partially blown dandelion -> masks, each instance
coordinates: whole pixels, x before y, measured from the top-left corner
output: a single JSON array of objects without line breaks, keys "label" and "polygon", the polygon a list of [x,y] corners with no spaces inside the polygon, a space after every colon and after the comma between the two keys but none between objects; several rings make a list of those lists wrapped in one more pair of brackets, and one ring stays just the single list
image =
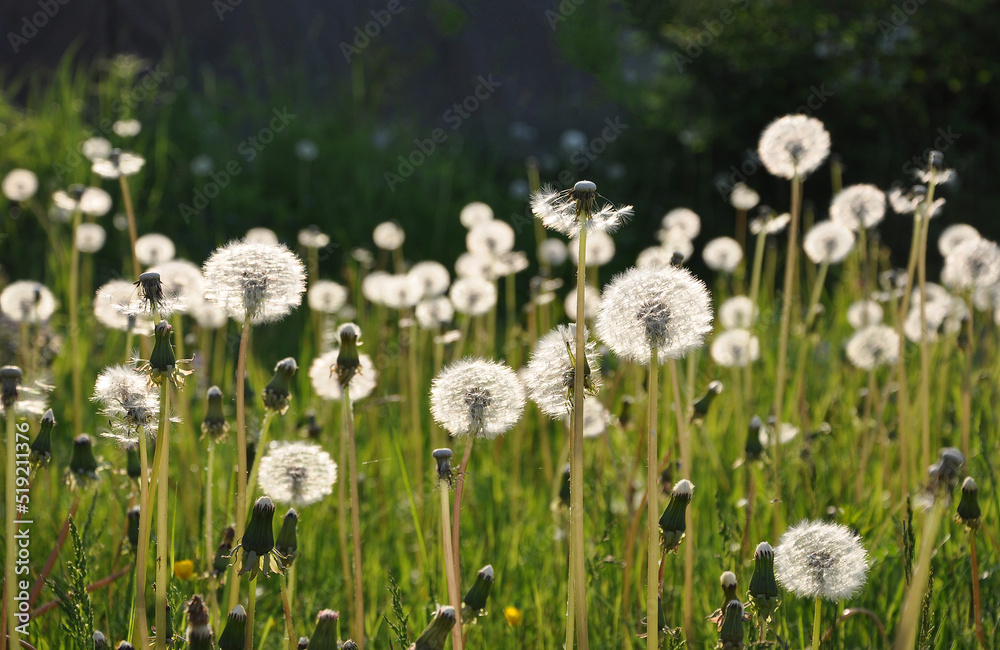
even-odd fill
[{"label": "partially blown dandelion", "polygon": [[273,442],[266,454],[262,457],[259,469],[258,481],[263,492],[279,503],[300,507],[316,503],[332,493],[332,488],[337,479],[338,470],[337,465],[331,458],[329,454],[318,445],[302,442]]}]

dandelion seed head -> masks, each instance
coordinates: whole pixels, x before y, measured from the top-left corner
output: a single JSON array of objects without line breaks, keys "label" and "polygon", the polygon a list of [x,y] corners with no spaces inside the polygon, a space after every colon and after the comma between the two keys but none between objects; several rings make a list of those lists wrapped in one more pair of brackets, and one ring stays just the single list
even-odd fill
[{"label": "dandelion seed head", "polygon": [[44,284],[29,280],[20,280],[7,285],[0,294],[0,312],[15,323],[27,323],[36,324],[48,321],[55,311],[57,304],[54,294]]},{"label": "dandelion seed head", "polygon": [[503,434],[515,425],[522,415],[525,403],[525,389],[514,372],[503,363],[468,357],[450,364],[434,378],[430,392],[431,412],[434,419],[454,436],[473,435],[477,437],[491,439]]},{"label": "dandelion seed head", "polygon": [[297,256],[281,244],[260,244],[237,240],[219,248],[208,258],[203,266],[206,286],[205,297],[223,308],[231,318],[241,322],[248,317],[253,324],[277,321],[290,313],[296,307],[300,305],[305,287],[305,267]]},{"label": "dandelion seed head", "polygon": [[0,185],[0,189],[5,196],[12,202],[20,202],[29,200],[34,196],[38,188],[38,179],[36,174],[30,170],[17,168],[7,173]]},{"label": "dandelion seed head", "polygon": [[104,368],[99,374],[95,384],[92,400],[101,405],[100,413],[109,420],[111,431],[104,435],[120,441],[135,440],[138,427],[146,427],[146,436],[155,437],[155,425],[160,409],[158,391],[145,374],[125,365],[115,365]]},{"label": "dandelion seed head", "polygon": [[912,213],[921,217],[933,218],[939,215],[945,203],[945,198],[935,199],[931,204],[927,205],[927,188],[921,184],[905,190],[899,186],[891,189],[888,195],[889,203],[894,211],[898,214],[908,214]]},{"label": "dandelion seed head", "polygon": [[559,266],[565,262],[568,256],[567,244],[558,239],[548,238],[539,246],[538,253],[538,259],[549,266]]},{"label": "dandelion seed head", "polygon": [[307,302],[310,309],[322,313],[335,314],[345,305],[348,295],[347,289],[338,283],[328,280],[316,280],[309,288],[307,292]]},{"label": "dandelion seed head", "polygon": [[202,300],[188,306],[188,312],[195,320],[200,328],[215,330],[224,327],[228,321],[228,314],[216,304],[206,300]]},{"label": "dandelion seed head", "polygon": [[[576,324],[558,326],[541,337],[538,341],[525,368],[524,381],[528,396],[544,414],[555,419],[565,418],[572,413],[575,372],[581,365],[573,360],[576,353]],[[584,336],[586,341],[585,354],[590,373],[585,377],[595,394],[599,383],[600,364],[595,341],[589,340],[589,332],[584,328]]]},{"label": "dandelion seed head", "polygon": [[383,304],[383,293],[387,283],[390,274],[384,271],[373,271],[364,277],[361,288],[363,297],[371,303],[379,304]]},{"label": "dandelion seed head", "polygon": [[423,288],[414,276],[407,274],[393,274],[384,278],[381,290],[381,303],[390,308],[398,310],[405,310],[413,307],[421,300]]},{"label": "dandelion seed head", "polygon": [[474,316],[480,316],[486,314],[496,305],[497,297],[497,291],[493,283],[482,278],[472,277],[462,277],[452,283],[449,293],[449,297],[454,307],[457,312]]},{"label": "dandelion seed head", "polygon": [[675,229],[683,235],[686,239],[691,240],[695,239],[700,233],[701,223],[699,215],[689,208],[679,207],[671,210],[662,218],[661,223],[663,229],[668,230]]},{"label": "dandelion seed head", "polygon": [[112,129],[115,134],[121,137],[135,137],[141,130],[141,121],[134,119],[128,119],[124,120],[119,120],[113,123]]},{"label": "dandelion seed head", "polygon": [[529,265],[527,255],[521,251],[511,251],[500,256],[494,259],[491,272],[492,276],[497,278],[515,274],[527,269]]},{"label": "dandelion seed head", "polygon": [[755,311],[753,303],[749,297],[740,295],[742,296],[734,296],[725,300],[719,308],[718,319],[724,329],[750,329],[755,321]]},{"label": "dandelion seed head", "polygon": [[457,258],[455,265],[456,275],[461,278],[477,278],[491,280],[495,278],[495,259],[489,256],[466,251]]},{"label": "dandelion seed head", "polygon": [[373,240],[377,247],[383,250],[392,251],[399,249],[403,245],[405,238],[405,233],[399,225],[393,222],[383,222],[376,226],[373,232]]},{"label": "dandelion seed head", "polygon": [[978,238],[965,241],[954,248],[945,258],[945,262],[941,275],[942,283],[949,288],[961,290],[973,289],[990,286],[1000,281],[1000,246],[989,240]]},{"label": "dandelion seed head", "polygon": [[884,192],[872,184],[855,184],[843,189],[832,199],[830,207],[830,219],[845,226],[855,232],[862,228],[868,229],[876,225],[883,220],[886,208],[886,197]]},{"label": "dandelion seed head", "polygon": [[473,226],[466,235],[466,245],[469,252],[496,257],[509,252],[513,249],[515,236],[514,230],[510,225],[503,221],[492,219]]},{"label": "dandelion seed head", "polygon": [[759,194],[742,182],[738,182],[733,187],[729,199],[732,206],[738,210],[747,211],[756,207],[760,200]]},{"label": "dandelion seed head", "polygon": [[173,259],[157,265],[148,270],[159,274],[161,279],[163,292],[167,299],[175,302],[175,310],[182,313],[190,313],[195,305],[204,302],[205,283],[201,268],[189,260],[181,259]]},{"label": "dandelion seed head", "polygon": [[103,227],[97,224],[89,223],[82,223],[77,228],[75,234],[75,245],[78,250],[83,253],[90,254],[98,252],[103,246],[106,240],[106,233]]},{"label": "dandelion seed head", "polygon": [[278,503],[299,507],[307,506],[316,503],[331,494],[338,475],[338,467],[327,452],[318,445],[304,442],[283,442],[273,441],[260,461],[258,479],[262,491]]},{"label": "dandelion seed head", "polygon": [[145,164],[145,160],[142,156],[117,149],[112,149],[106,158],[95,159],[92,164],[92,171],[105,179],[117,179],[122,176],[129,176],[137,174]]},{"label": "dandelion seed head", "polygon": [[[588,234],[585,246],[586,266],[590,268],[603,266],[612,260],[615,254],[616,250],[613,238],[607,233],[600,231]],[[575,266],[579,266],[579,237],[572,240],[567,247],[570,258]]]},{"label": "dandelion seed head", "polygon": [[152,335],[154,326],[151,319],[151,314],[143,310],[138,295],[137,289],[130,282],[123,280],[112,280],[100,287],[96,292],[93,309],[96,320],[106,327],[119,330],[147,336]]},{"label": "dandelion seed head", "polygon": [[330,244],[330,236],[320,231],[317,226],[312,225],[299,231],[297,237],[299,244],[304,247],[310,249],[320,249],[324,248]]},{"label": "dandelion seed head", "polygon": [[637,257],[636,264],[637,268],[643,268],[652,269],[670,266],[672,262],[674,251],[661,246],[651,246],[642,250]]},{"label": "dandelion seed head", "polygon": [[867,552],[861,543],[861,538],[842,525],[823,522],[805,520],[786,530],[774,552],[775,577],[783,587],[800,597],[836,601],[848,599],[857,594],[866,583],[868,568]]},{"label": "dandelion seed head", "polygon": [[102,188],[76,186],[67,191],[56,191],[52,196],[54,204],[69,215],[78,210],[85,215],[97,217],[104,216],[110,209],[112,205],[112,197]]},{"label": "dandelion seed head", "polygon": [[[308,373],[314,392],[320,397],[326,400],[333,401],[342,400],[343,393],[336,370],[336,366],[340,350],[339,346],[313,359]],[[368,397],[376,387],[378,375],[373,362],[369,355],[361,353],[358,357],[359,367],[353,374],[348,385],[350,398],[352,402]]]},{"label": "dandelion seed head", "polygon": [[799,114],[785,116],[777,119],[767,126],[763,132],[758,145],[758,154],[765,167],[772,175],[790,180],[797,175],[802,180],[820,166],[828,157],[830,149],[830,137],[822,122],[814,118]]},{"label": "dandelion seed head", "polygon": [[869,371],[884,365],[893,365],[898,361],[900,338],[895,329],[886,325],[878,324],[872,324],[860,329],[851,336],[846,345],[846,355],[851,364],[857,368]]},{"label": "dandelion seed head", "polygon": [[835,264],[844,260],[853,247],[855,239],[853,232],[847,227],[838,222],[827,220],[815,224],[806,234],[803,241],[803,250],[813,263],[818,264],[822,263]]},{"label": "dandelion seed head", "polygon": [[702,256],[705,263],[710,269],[726,273],[733,273],[743,259],[743,249],[735,239],[728,237],[718,237],[708,242],[703,249]]},{"label": "dandelion seed head", "polygon": [[938,239],[938,247],[939,251],[943,257],[947,257],[952,251],[960,245],[970,240],[981,238],[979,231],[971,225],[965,224],[954,224],[945,228],[941,233]]},{"label": "dandelion seed head", "polygon": [[853,303],[849,306],[846,315],[848,323],[855,329],[860,329],[870,325],[875,325],[880,324],[884,316],[884,311],[882,307],[878,302],[871,300],[860,300]]},{"label": "dandelion seed head", "polygon": [[451,302],[447,297],[439,296],[439,297],[423,300],[415,307],[415,315],[419,326],[425,329],[435,330],[446,325],[452,321],[454,317],[454,308]]},{"label": "dandelion seed head", "polygon": [[790,222],[791,217],[789,213],[778,214],[772,211],[767,211],[750,222],[749,227],[750,232],[754,235],[764,234],[765,235],[776,235],[784,230]]},{"label": "dandelion seed head", "polygon": [[435,261],[422,261],[413,265],[408,272],[412,282],[416,284],[421,290],[420,297],[424,299],[433,298],[444,295],[448,290],[451,280],[448,270],[443,264]]},{"label": "dandelion seed head", "polygon": [[[597,397],[591,396],[585,396],[583,403],[583,423],[582,436],[589,439],[596,438],[604,434],[611,419],[610,411],[605,407]],[[563,418],[568,422],[572,415],[568,415]]]},{"label": "dandelion seed head", "polygon": [[244,238],[245,243],[268,245],[278,245],[279,241],[276,233],[272,230],[265,227],[255,227],[248,230]]},{"label": "dandelion seed head", "polygon": [[[595,287],[586,284],[584,292],[584,296],[585,320],[591,320],[596,317],[602,300],[600,291]],[[564,310],[568,319],[573,321],[577,321],[577,290],[574,286],[568,293],[564,301]]]},{"label": "dandelion seed head", "polygon": [[476,201],[468,204],[463,207],[460,213],[460,221],[468,230],[481,223],[494,219],[494,213],[491,207],[485,203]]},{"label": "dandelion seed head", "polygon": [[633,268],[615,277],[604,291],[596,320],[596,328],[599,338],[616,354],[637,364],[648,365],[652,349],[656,347],[661,362],[684,356],[688,352],[703,345],[705,336],[711,331],[712,314],[710,298],[705,284],[683,268],[670,266],[656,269]]},{"label": "dandelion seed head", "polygon": [[99,159],[105,159],[110,155],[113,148],[109,140],[102,137],[90,137],[82,143],[81,148],[83,155],[91,161],[95,161]]},{"label": "dandelion seed head", "polygon": [[716,335],[710,347],[710,355],[717,364],[723,367],[743,367],[759,359],[760,353],[759,339],[748,330],[742,329],[728,329]]},{"label": "dandelion seed head", "polygon": [[543,187],[538,191],[532,194],[530,203],[533,214],[542,221],[544,226],[572,238],[577,236],[581,228],[586,228],[590,232],[600,231],[610,233],[616,230],[633,215],[633,206],[615,207],[609,204],[596,205],[596,184],[590,181],[579,181],[572,189],[558,191],[550,186]]}]

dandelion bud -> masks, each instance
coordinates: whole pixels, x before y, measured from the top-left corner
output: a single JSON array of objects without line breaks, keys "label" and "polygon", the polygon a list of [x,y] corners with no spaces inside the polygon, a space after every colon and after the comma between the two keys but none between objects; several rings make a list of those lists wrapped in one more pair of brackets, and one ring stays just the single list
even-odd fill
[{"label": "dandelion bud", "polygon": [[136,505],[128,509],[127,514],[127,535],[129,542],[133,549],[137,547],[139,538],[140,506]]},{"label": "dandelion bud", "polygon": [[259,572],[263,572],[265,577],[269,577],[270,572],[282,573],[282,564],[274,549],[273,520],[275,506],[269,497],[263,496],[256,501],[254,506],[242,540],[233,552],[238,554],[239,562],[238,575],[249,572],[253,581]]},{"label": "dandelion bud", "polygon": [[705,417],[716,396],[722,392],[724,385],[721,381],[714,380],[709,384],[706,394],[696,401],[693,407],[692,421],[699,421]]},{"label": "dandelion bud", "polygon": [[14,405],[18,398],[18,389],[21,383],[23,375],[21,369],[16,366],[4,366],[0,368],[0,402],[5,410],[9,410]]},{"label": "dandelion bud", "polygon": [[737,598],[737,583],[738,585],[736,574],[730,571],[724,571],[720,577],[720,583],[724,593],[724,605],[730,601]]},{"label": "dandelion bud", "polygon": [[443,650],[456,620],[455,610],[450,606],[443,606],[438,609],[433,620],[416,641],[408,650]]},{"label": "dandelion bud", "polygon": [[300,637],[297,643],[297,650],[308,650],[309,646],[309,637]]},{"label": "dandelion bud", "polygon": [[676,551],[686,531],[686,523],[685,519],[686,509],[693,496],[694,485],[688,479],[682,479],[673,486],[668,503],[659,520],[659,525],[662,532],[663,547],[665,552]]},{"label": "dandelion bud", "polygon": [[229,565],[228,558],[231,552],[235,536],[235,529],[231,526],[227,526],[223,533],[223,538],[218,547],[213,562],[213,575],[218,578],[223,575],[226,571]]},{"label": "dandelion bud", "polygon": [[958,481],[960,471],[965,461],[964,455],[957,448],[947,447],[941,450],[938,461],[929,468],[930,483],[928,487],[933,491],[939,489],[944,489],[949,492],[955,487]]},{"label": "dandelion bud", "polygon": [[134,646],[126,641],[122,641],[116,646],[116,650],[135,650]]},{"label": "dandelion bud", "polygon": [[769,619],[779,603],[780,598],[774,572],[774,551],[767,541],[759,543],[754,554],[754,568],[748,592],[758,616],[765,620]]},{"label": "dandelion bud", "polygon": [[942,171],[944,168],[943,154],[941,151],[933,150],[928,153],[928,168],[933,171]]},{"label": "dandelion bud", "polygon": [[298,368],[295,359],[291,357],[287,357],[276,364],[274,371],[274,375],[263,391],[263,400],[265,408],[283,415],[288,409],[291,397],[290,388],[291,380]]},{"label": "dandelion bud", "polygon": [[464,621],[469,621],[476,617],[484,610],[494,582],[494,572],[491,565],[485,565],[478,573],[474,584],[465,596],[463,603],[462,616]]},{"label": "dandelion bud", "polygon": [[281,528],[275,544],[275,549],[279,555],[284,557],[284,565],[289,568],[296,556],[297,546],[297,527],[298,517],[297,512],[290,507],[283,519]]},{"label": "dandelion bud", "polygon": [[159,384],[163,377],[171,377],[176,369],[176,361],[173,348],[170,339],[172,328],[165,320],[161,320],[156,326],[154,332],[154,344],[149,361],[150,375],[153,382]]},{"label": "dandelion bud", "polygon": [[94,650],[110,650],[110,646],[107,639],[103,633],[99,631],[96,631],[93,636]]},{"label": "dandelion bud", "polygon": [[206,411],[201,428],[203,434],[209,435],[212,440],[217,442],[223,440],[228,432],[229,426],[226,421],[223,409],[223,394],[221,390],[218,386],[211,386],[207,392],[207,404]]},{"label": "dandelion bud", "polygon": [[237,605],[230,613],[223,631],[218,642],[219,650],[243,650],[245,646],[245,639],[247,618],[247,614],[242,605]]},{"label": "dandelion bud", "polygon": [[432,455],[437,463],[437,472],[439,480],[451,483],[452,479],[452,469],[450,463],[453,454],[452,450],[445,448],[434,449]]},{"label": "dandelion bud", "polygon": [[74,439],[73,451],[69,467],[71,477],[77,485],[85,485],[88,481],[97,480],[98,463],[93,453],[92,445],[90,437],[85,434],[81,434]]},{"label": "dandelion bud", "polygon": [[358,348],[361,331],[355,323],[346,323],[339,327],[337,333],[340,345],[335,366],[341,388],[348,385],[360,366]]},{"label": "dandelion bud", "polygon": [[141,467],[138,443],[131,441],[127,441],[125,448],[127,457],[126,466],[127,475],[132,479],[139,479],[141,475]]},{"label": "dandelion bud", "polygon": [[625,396],[622,400],[621,408],[618,417],[618,422],[623,429],[627,429],[632,420],[632,415],[631,410],[635,399],[630,396]]},{"label": "dandelion bud", "polygon": [[747,461],[752,461],[759,460],[763,453],[763,446],[760,440],[760,431],[763,424],[759,416],[754,416],[750,422],[745,443],[745,456]]},{"label": "dandelion bud", "polygon": [[187,614],[188,624],[186,634],[186,638],[189,650],[213,650],[213,635],[209,620],[209,612],[200,595],[194,595],[187,605]]},{"label": "dandelion bud", "polygon": [[152,312],[159,311],[163,306],[165,298],[160,274],[157,272],[149,271],[139,275],[139,279],[134,284],[139,290],[140,298],[145,305],[146,309]]},{"label": "dandelion bud", "polygon": [[310,638],[308,647],[312,650],[337,650],[338,646],[338,630],[339,612],[330,609],[326,609],[321,611],[317,614],[315,630]]},{"label": "dandelion bud", "polygon": [[981,516],[981,511],[978,499],[978,488],[976,483],[970,475],[963,480],[961,498],[957,510],[957,519],[970,528],[978,528]]},{"label": "dandelion bud", "polygon": [[571,489],[571,478],[570,474],[571,466],[568,462],[563,469],[562,480],[559,494],[560,500],[565,507],[570,507]]},{"label": "dandelion bud", "polygon": [[720,648],[723,650],[742,650],[744,647],[743,641],[744,635],[743,627],[744,617],[744,609],[742,604],[737,598],[729,601],[725,608],[724,616],[721,628],[719,634]]},{"label": "dandelion bud", "polygon": [[593,212],[594,202],[596,195],[596,184],[590,181],[582,180],[575,184],[571,193],[571,197],[576,201],[577,214],[582,216],[581,220],[583,220]]},{"label": "dandelion bud", "polygon": [[35,439],[32,443],[29,458],[30,462],[38,466],[46,466],[51,459],[51,434],[56,422],[52,410],[48,409],[42,417],[39,432]]}]

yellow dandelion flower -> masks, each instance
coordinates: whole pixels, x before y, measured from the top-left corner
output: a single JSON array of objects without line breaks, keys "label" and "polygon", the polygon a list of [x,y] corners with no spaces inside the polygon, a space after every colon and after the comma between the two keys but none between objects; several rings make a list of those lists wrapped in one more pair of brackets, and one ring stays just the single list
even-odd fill
[{"label": "yellow dandelion flower", "polygon": [[508,624],[512,627],[516,627],[521,624],[523,616],[523,611],[513,606],[507,606],[504,610],[504,616]]},{"label": "yellow dandelion flower", "polygon": [[193,577],[194,571],[194,563],[190,560],[180,560],[174,563],[174,573],[175,577],[181,580],[187,580]]}]

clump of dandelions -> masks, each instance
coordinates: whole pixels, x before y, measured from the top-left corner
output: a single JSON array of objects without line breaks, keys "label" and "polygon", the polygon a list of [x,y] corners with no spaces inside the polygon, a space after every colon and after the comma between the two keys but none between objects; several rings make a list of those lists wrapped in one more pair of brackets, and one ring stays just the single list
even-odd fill
[{"label": "clump of dandelions", "polygon": [[[526,367],[524,376],[528,395],[547,416],[556,419],[564,418],[572,413],[575,373],[579,365],[575,358],[576,323],[559,326],[543,336],[538,342]],[[588,340],[586,347],[586,359],[583,367],[585,392],[589,395],[596,395],[599,383],[597,372],[600,366],[595,343]],[[585,329],[584,336],[589,335]]]},{"label": "clump of dandelions", "polygon": [[433,380],[430,395],[432,417],[453,436],[469,435],[482,438],[493,439],[511,429],[520,419],[525,403],[525,390],[514,371],[502,363],[469,357],[455,362],[443,369]]},{"label": "clump of dandelions", "polygon": [[251,323],[256,324],[280,320],[301,303],[302,295],[306,288],[305,279],[305,267],[299,258],[282,244],[264,244],[245,241],[234,241],[219,248],[206,260],[204,267],[206,298],[222,307],[230,317],[238,321],[249,318]]},{"label": "clump of dandelions", "polygon": [[825,599],[834,602],[854,597],[866,583],[868,568],[867,552],[861,543],[861,538],[845,526],[826,522],[805,520],[786,530],[774,552],[774,562],[776,578],[785,589],[803,598]]},{"label": "clump of dandelions", "polygon": [[615,277],[604,290],[596,321],[597,336],[617,355],[640,365],[648,365],[651,358],[651,349],[656,348],[660,362],[679,357],[703,345],[704,338],[711,331],[712,313],[710,297],[705,284],[683,268],[670,266],[657,268],[633,268]]},{"label": "clump of dandelions", "polygon": [[803,179],[820,166],[828,157],[830,149],[830,137],[822,122],[814,118],[799,114],[785,116],[777,119],[767,126],[761,136],[758,146],[758,153],[765,167],[772,175],[790,180],[796,177]]},{"label": "clump of dandelions", "polygon": [[576,183],[573,188],[559,191],[550,186],[543,187],[531,196],[531,208],[534,215],[541,220],[544,226],[572,238],[576,237],[582,228],[590,232],[613,232],[627,221],[634,213],[631,205],[616,208],[608,203],[598,207],[596,185],[590,181],[583,180]]},{"label": "clump of dandelions", "polygon": [[258,481],[263,492],[279,503],[300,507],[316,503],[331,493],[338,474],[337,464],[332,460],[329,454],[318,445],[302,442],[272,442],[268,451],[260,460]]}]

